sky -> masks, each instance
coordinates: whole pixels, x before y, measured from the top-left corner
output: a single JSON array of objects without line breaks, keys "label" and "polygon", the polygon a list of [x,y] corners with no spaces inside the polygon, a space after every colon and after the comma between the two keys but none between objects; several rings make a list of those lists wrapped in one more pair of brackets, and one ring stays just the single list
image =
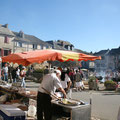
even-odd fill
[{"label": "sky", "polygon": [[44,41],[55,40],[62,40],[67,41],[74,45],[75,49],[80,49],[84,51],[91,52],[97,52],[101,50],[116,48],[120,47],[120,0],[0,0],[0,24],[5,24],[7,23],[10,30],[18,32],[21,30],[26,34],[33,35],[39,38]]}]

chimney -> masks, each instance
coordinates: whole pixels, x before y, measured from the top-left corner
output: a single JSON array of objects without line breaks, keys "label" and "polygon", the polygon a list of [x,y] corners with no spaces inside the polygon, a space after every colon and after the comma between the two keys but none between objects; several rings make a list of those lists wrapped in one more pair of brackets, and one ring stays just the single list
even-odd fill
[{"label": "chimney", "polygon": [[7,28],[8,28],[8,24],[4,24],[6,25],[2,25],[2,27]]},{"label": "chimney", "polygon": [[20,30],[19,35],[21,38],[24,38],[24,33],[25,32],[21,31]]},{"label": "chimney", "polygon": [[5,28],[8,28],[8,24],[5,24]]},{"label": "chimney", "polygon": [[64,47],[65,46],[63,41],[61,41],[61,46]]}]

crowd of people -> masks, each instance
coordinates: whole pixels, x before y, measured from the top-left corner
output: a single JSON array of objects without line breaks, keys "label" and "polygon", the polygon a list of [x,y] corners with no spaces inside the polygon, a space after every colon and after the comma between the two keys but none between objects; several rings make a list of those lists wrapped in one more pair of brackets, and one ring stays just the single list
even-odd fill
[{"label": "crowd of people", "polygon": [[15,67],[16,68],[11,67],[11,65],[7,63],[5,63],[2,69],[1,74],[1,79],[6,82],[8,83],[8,82],[12,83],[21,82],[21,87],[25,87],[24,88],[26,87],[25,80],[26,73],[26,69],[23,65],[20,69],[19,66]]},{"label": "crowd of people", "polygon": [[47,73],[52,73],[57,69],[61,71],[61,76],[60,80],[61,78],[61,83],[66,92],[68,92],[70,88],[75,88],[76,91],[80,91],[85,89],[84,83],[83,82],[83,78],[85,78],[83,71],[79,68],[65,68],[57,67],[59,68],[53,67],[53,69],[49,69],[47,66],[45,70],[44,69],[45,73],[44,71],[45,75],[46,73],[49,74]]},{"label": "crowd of people", "polygon": [[[50,69],[50,68],[46,66],[46,69],[44,69],[42,82],[41,82],[38,90],[37,101],[37,116],[38,120],[42,120],[44,115],[45,120],[50,120],[52,116],[51,105],[51,101],[52,99],[51,94],[56,95],[55,92],[56,94],[59,90],[62,94],[62,97],[66,98],[67,94],[70,92],[71,88],[75,88],[77,92],[78,91],[84,90],[83,77],[83,72],[78,68],[74,69],[57,67],[53,67],[53,69]],[[23,66],[21,67],[19,66],[15,67],[11,67],[10,64],[7,63],[6,62],[2,68],[1,77],[3,81],[12,83],[21,82],[21,87],[26,87],[25,81],[26,73],[27,71],[25,70],[29,70],[27,67],[27,69]]]},{"label": "crowd of people", "polygon": [[[76,91],[79,91],[84,90],[83,77],[83,73],[79,68],[73,69],[75,68],[69,69],[71,68],[61,68],[53,67],[53,69],[48,68],[48,66],[46,66],[45,70],[44,68],[44,73],[43,73],[44,75],[49,73],[53,73],[56,69],[59,69],[61,72],[61,83],[66,92],[68,92],[70,88],[76,88]],[[1,75],[1,79],[4,81],[12,83],[20,82],[21,80],[21,86],[25,88],[26,87],[25,80],[26,72],[27,72],[25,67],[24,66],[20,67],[19,66],[15,67],[11,67],[11,65],[7,63],[6,62],[2,68]]]}]

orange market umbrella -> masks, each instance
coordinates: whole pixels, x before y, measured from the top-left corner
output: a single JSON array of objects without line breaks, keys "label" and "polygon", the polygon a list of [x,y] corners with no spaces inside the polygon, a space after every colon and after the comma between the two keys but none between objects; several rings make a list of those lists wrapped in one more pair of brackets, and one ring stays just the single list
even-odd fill
[{"label": "orange market umbrella", "polygon": [[62,62],[67,61],[82,61],[82,60],[86,61],[90,60],[92,61],[97,59],[101,59],[101,57],[99,56],[94,56],[81,53],[74,52],[70,51],[66,51],[58,50],[49,49],[45,50],[38,50],[26,52],[18,53],[11,54],[7,56],[3,57],[2,56],[2,61],[5,62],[11,62],[21,64],[25,66],[26,66],[33,63],[41,63],[45,61],[53,61],[57,60]]}]

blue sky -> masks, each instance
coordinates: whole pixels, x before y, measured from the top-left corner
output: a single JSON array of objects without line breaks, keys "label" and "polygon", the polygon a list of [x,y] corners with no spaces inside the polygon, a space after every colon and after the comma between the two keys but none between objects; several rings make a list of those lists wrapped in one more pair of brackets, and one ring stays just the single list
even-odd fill
[{"label": "blue sky", "polygon": [[57,39],[68,41],[72,43],[75,47],[75,48],[83,50],[89,52],[97,52],[101,50],[106,49],[118,48],[120,45],[120,0],[0,0],[0,24],[4,24],[8,23],[9,24],[9,28],[13,31],[19,32],[21,30],[25,33],[27,34],[34,35],[39,38],[45,41],[52,40],[59,40]]}]

